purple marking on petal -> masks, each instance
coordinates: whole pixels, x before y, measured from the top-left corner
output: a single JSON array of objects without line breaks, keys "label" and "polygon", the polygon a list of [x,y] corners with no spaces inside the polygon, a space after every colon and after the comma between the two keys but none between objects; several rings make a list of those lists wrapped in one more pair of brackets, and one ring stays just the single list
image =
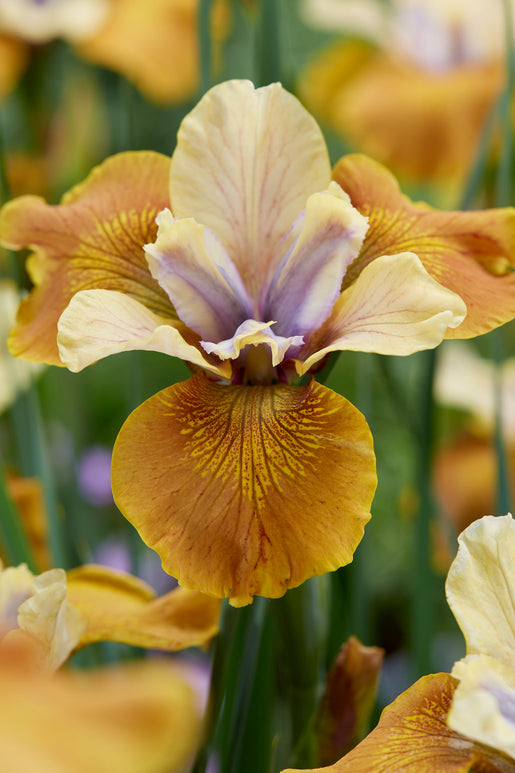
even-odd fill
[{"label": "purple marking on petal", "polygon": [[301,335],[306,337],[327,319],[340,292],[343,277],[350,263],[357,257],[369,223],[352,205],[348,197],[336,183],[332,183],[329,190],[312,195],[307,202],[305,218],[298,237],[278,267],[268,289],[263,306],[264,317],[278,320],[276,333],[283,336]]},{"label": "purple marking on petal", "polygon": [[514,689],[502,686],[500,684],[484,682],[479,685],[489,693],[494,696],[497,701],[500,712],[504,719],[515,726],[515,691]]}]

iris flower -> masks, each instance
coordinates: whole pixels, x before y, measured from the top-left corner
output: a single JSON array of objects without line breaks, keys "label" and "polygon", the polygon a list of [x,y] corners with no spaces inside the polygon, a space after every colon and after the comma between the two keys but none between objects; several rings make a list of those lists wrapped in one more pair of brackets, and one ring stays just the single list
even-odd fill
[{"label": "iris flower", "polygon": [[354,148],[369,154],[386,164],[407,181],[414,183],[428,180],[441,185],[442,195],[456,195],[461,189],[476,154],[483,126],[504,85],[505,31],[502,3],[491,3],[487,0],[394,0],[391,4],[373,0],[304,0],[303,7],[307,23],[349,36],[336,42],[316,56],[301,75],[299,87],[303,101],[316,117],[326,122]]},{"label": "iris flower", "polygon": [[515,524],[510,514],[503,517],[486,516],[474,522],[460,535],[458,553],[447,575],[446,590],[448,602],[465,637],[467,655],[454,665],[451,675],[443,673],[423,677],[385,709],[376,728],[353,750],[330,766],[316,769],[317,773],[413,773],[431,773],[436,770],[448,773],[489,772],[508,773],[514,769],[515,751],[515,623],[514,610],[515,588]]},{"label": "iris flower", "polygon": [[5,651],[17,646],[30,650],[32,666],[42,672],[52,673],[64,663],[74,651],[90,643],[107,640],[143,647],[174,651],[189,647],[206,645],[218,631],[219,601],[194,591],[176,589],[159,598],[147,584],[128,574],[93,565],[79,567],[67,573],[60,569],[52,569],[34,576],[25,564],[3,568],[0,563],[0,661]]},{"label": "iris flower", "polygon": [[[34,248],[28,266],[37,287],[21,305],[10,345],[16,355],[68,366],[73,372],[116,352],[140,349],[163,352],[189,362],[195,375],[156,394],[133,412],[121,430],[113,453],[112,484],[116,503],[180,584],[243,605],[259,594],[275,598],[306,579],[349,563],[363,533],[376,483],[372,438],[363,416],[344,398],[311,379],[297,385],[296,380],[319,369],[330,352],[346,349],[404,355],[437,345],[448,330],[467,337],[511,319],[515,308],[513,209],[472,213],[439,213],[409,202],[386,170],[364,157],[348,157],[331,172],[324,138],[312,117],[278,84],[255,90],[249,81],[229,81],[210,90],[182,123],[172,160],[152,152],[124,153],[108,160],[54,207],[35,197],[22,197],[3,208],[0,230],[4,245]],[[450,291],[460,288],[470,307],[469,317],[462,299]]]},{"label": "iris flower", "polygon": [[[68,40],[79,54],[89,61],[109,68],[127,77],[150,99],[165,103],[185,100],[195,94],[199,81],[198,28],[198,0],[94,0],[0,0],[0,94],[7,94],[15,85],[29,58],[29,44],[42,44],[58,37]],[[219,42],[227,32],[229,11],[226,0],[217,0],[213,5],[212,32],[215,42]]]}]

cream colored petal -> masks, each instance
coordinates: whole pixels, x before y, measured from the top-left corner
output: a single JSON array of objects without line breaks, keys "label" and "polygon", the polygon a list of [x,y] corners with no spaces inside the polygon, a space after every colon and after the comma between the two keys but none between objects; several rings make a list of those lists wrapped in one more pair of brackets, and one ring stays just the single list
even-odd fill
[{"label": "cream colored petal", "polygon": [[181,320],[204,339],[216,341],[228,337],[242,320],[252,315],[252,303],[235,267],[217,238],[211,231],[191,218],[175,219],[169,210],[163,210],[155,220],[159,227],[156,242],[144,246],[151,274],[166,292]]},{"label": "cream colored petal", "polygon": [[331,177],[330,164],[323,136],[315,121],[296,99],[277,83],[256,90],[250,81],[234,80],[220,84],[209,91],[183,122],[178,134],[178,143],[171,162],[170,189],[171,208],[175,217],[192,217],[211,228],[220,239],[250,292],[255,298],[271,263],[279,262],[279,243],[303,208],[311,194],[328,187]]},{"label": "cream colored petal", "polygon": [[300,346],[303,342],[302,336],[285,337],[276,335],[270,327],[275,322],[264,322],[248,319],[239,326],[232,338],[217,343],[201,342],[204,349],[209,353],[215,354],[222,360],[238,358],[242,349],[247,346],[264,344],[269,346],[272,358],[272,366],[277,366],[284,358],[290,346]]},{"label": "cream colored petal", "polygon": [[195,346],[188,343],[178,329],[127,295],[114,291],[96,289],[78,292],[72,299],[60,318],[58,325],[58,344],[61,359],[71,371],[76,372],[102,358],[119,352],[135,350],[157,351],[186,360],[218,375],[228,377],[229,371],[224,366],[210,363]]},{"label": "cream colored petal", "polygon": [[500,517],[486,516],[473,522],[458,538],[459,544],[458,553],[450,568],[446,583],[446,594],[449,605],[464,635],[467,647],[467,654],[480,654],[489,655],[515,670],[515,524],[510,514]]},{"label": "cream colored petal", "polygon": [[332,182],[327,191],[314,194],[309,198],[306,206],[304,222],[296,243],[277,269],[266,295],[262,316],[266,319],[278,319],[276,332],[282,335],[307,335],[327,319],[340,292],[343,277],[348,267],[358,255],[368,227],[368,219],[360,214],[352,205],[348,196],[336,182]]},{"label": "cream colored petal", "polygon": [[496,660],[482,655],[464,659],[468,662],[461,662],[459,673],[460,682],[454,694],[451,707],[447,717],[447,724],[453,730],[468,738],[496,749],[515,760],[515,673]]},{"label": "cream colored petal", "polygon": [[61,36],[68,37],[76,40],[95,33],[106,20],[109,12],[109,0],[52,0],[52,2],[34,2],[34,0],[3,0],[0,4],[0,27],[2,31],[32,43],[44,43]]},{"label": "cream colored petal", "polygon": [[299,374],[304,373],[329,352],[337,350],[351,350],[375,352],[381,354],[408,355],[420,350],[433,348],[441,342],[448,327],[456,327],[464,319],[466,312],[465,305],[459,296],[440,285],[429,275],[416,255],[412,253],[402,253],[397,255],[380,257],[364,268],[353,285],[343,291],[336,303],[331,316],[309,345],[308,356],[304,362],[296,364]]},{"label": "cream colored petal", "polygon": [[4,652],[14,644],[21,646],[30,646],[33,651],[34,659],[40,669],[51,672],[57,669],[70,655],[77,645],[86,624],[78,610],[68,603],[67,594],[66,573],[61,569],[53,569],[36,576],[32,575],[25,564],[4,569],[0,574],[0,651]]}]

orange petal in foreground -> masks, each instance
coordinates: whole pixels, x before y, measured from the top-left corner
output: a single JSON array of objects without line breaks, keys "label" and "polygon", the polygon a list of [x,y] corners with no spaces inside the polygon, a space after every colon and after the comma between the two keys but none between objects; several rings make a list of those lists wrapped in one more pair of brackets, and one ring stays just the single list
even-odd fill
[{"label": "orange petal in foreground", "polygon": [[349,563],[363,533],[376,483],[372,438],[363,416],[341,396],[313,382],[303,387],[218,385],[199,373],[187,381],[160,392],[135,409],[122,428],[114,448],[112,478],[115,501],[146,543],[160,554],[165,570],[179,579],[180,584],[219,597],[229,596],[234,606],[250,603],[254,594],[277,598],[306,579]]},{"label": "orange petal in foreground", "polygon": [[76,292],[97,287],[124,292],[163,316],[174,318],[173,309],[165,294],[149,273],[143,249],[144,244],[155,239],[157,228],[154,222],[157,213],[168,204],[168,185],[169,159],[159,154],[147,151],[120,154],[109,159],[94,170],[86,180],[66,194],[60,206],[49,205],[37,196],[25,196],[12,201],[3,208],[0,217],[0,237],[4,245],[16,249],[31,247],[34,251],[26,266],[36,287],[20,306],[15,327],[10,339],[11,352],[33,361],[61,364],[56,343],[58,319]]},{"label": "orange petal in foreground", "polygon": [[0,666],[2,697],[0,708],[0,747],[2,751],[2,770],[14,773],[116,773],[174,773],[182,770],[191,757],[198,738],[199,719],[192,690],[167,661],[143,662],[92,671],[59,672],[51,677],[33,671],[23,652],[18,647],[9,654],[4,652]]},{"label": "orange petal in foreground", "polygon": [[[315,770],[311,768],[310,773],[399,773],[468,773],[509,773],[514,767],[503,756],[471,742],[449,729],[446,724],[446,718],[457,682],[449,675],[444,673],[423,677],[384,710],[378,725],[358,746],[333,765]],[[290,769],[282,773],[295,773]]]},{"label": "orange petal in foreground", "polygon": [[102,640],[116,641],[141,647],[168,650],[178,650],[193,646],[205,646],[218,632],[220,602],[195,591],[178,588],[157,599],[153,590],[142,581],[130,575],[100,566],[86,565],[67,572],[68,601],[79,610],[86,621],[86,627],[80,638],[79,646]]},{"label": "orange petal in foreground", "polygon": [[365,266],[377,257],[405,252],[415,253],[435,280],[462,297],[467,307],[467,317],[456,329],[447,329],[446,338],[468,338],[480,335],[512,319],[515,313],[515,208],[509,208],[464,212],[434,210],[424,204],[413,203],[401,193],[398,183],[387,169],[369,158],[357,154],[343,157],[334,168],[333,177],[349,195],[354,206],[364,215],[369,217],[369,227],[360,254],[345,277],[345,284],[352,282]]}]

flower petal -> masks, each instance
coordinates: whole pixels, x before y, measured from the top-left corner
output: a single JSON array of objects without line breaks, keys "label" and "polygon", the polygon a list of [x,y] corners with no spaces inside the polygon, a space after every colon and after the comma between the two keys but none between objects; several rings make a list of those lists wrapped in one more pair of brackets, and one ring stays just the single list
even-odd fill
[{"label": "flower petal", "polygon": [[159,598],[155,597],[153,590],[143,582],[130,575],[100,566],[84,565],[67,573],[68,596],[70,603],[80,611],[87,625],[81,636],[79,646],[102,640],[116,641],[141,647],[168,650],[178,650],[193,646],[204,646],[217,634],[220,605],[219,600],[182,588],[176,589]]},{"label": "flower petal", "polygon": [[122,427],[114,448],[112,471],[113,494],[121,511],[138,530],[143,540],[160,554],[165,570],[179,579],[180,584],[219,597],[229,596],[233,606],[250,603],[254,594],[276,597],[314,575],[322,574],[350,562],[363,533],[376,483],[374,458],[370,433],[362,415],[341,396],[313,382],[305,386],[232,386],[213,383],[202,373],[159,393],[137,408]]},{"label": "flower petal", "polygon": [[448,326],[458,326],[466,313],[465,305],[459,296],[451,292],[431,278],[416,255],[405,253],[397,255],[379,257],[364,268],[353,285],[343,290],[329,319],[313,337],[305,352],[301,352],[301,359],[308,355],[305,361],[296,365],[300,373],[304,373],[329,352],[339,350],[371,351],[382,354],[407,355],[423,349],[433,348],[441,342]]},{"label": "flower petal", "polygon": [[104,357],[124,351],[139,350],[156,351],[181,358],[223,377],[230,376],[230,370],[219,363],[209,360],[198,345],[198,338],[181,323],[160,317],[130,296],[115,291],[96,289],[77,292],[59,319],[57,338],[61,360],[71,370],[76,372]]},{"label": "flower petal", "polygon": [[29,246],[35,250],[28,263],[28,270],[36,287],[20,307],[16,326],[10,338],[11,351],[30,360],[60,364],[56,343],[57,321],[73,295],[79,290],[101,288],[121,291],[140,301],[156,313],[166,317],[174,316],[174,312],[166,295],[150,274],[143,249],[144,244],[154,239],[157,228],[154,222],[157,213],[168,205],[167,181],[169,168],[169,158],[150,152],[130,152],[114,156],[95,169],[87,179],[68,193],[60,206],[50,206],[36,196],[25,196],[6,204],[0,215],[0,237],[4,246],[17,249]]},{"label": "flower petal", "polygon": [[2,700],[0,706],[0,745],[4,770],[28,773],[135,773],[178,773],[183,770],[195,748],[199,732],[199,718],[194,695],[190,687],[171,664],[162,660],[144,661],[101,669],[58,673],[52,676],[33,672],[30,661],[17,647],[0,660],[0,676],[2,687]]},{"label": "flower petal", "polygon": [[206,352],[216,354],[221,360],[238,358],[242,349],[247,346],[252,345],[256,346],[262,344],[269,346],[273,368],[277,366],[284,358],[290,346],[300,346],[303,342],[303,338],[299,336],[293,336],[286,338],[282,336],[278,336],[270,328],[273,322],[265,323],[250,319],[239,325],[234,335],[229,339],[216,344],[202,341],[201,343]]},{"label": "flower petal", "polygon": [[417,254],[427,270],[438,282],[461,296],[467,307],[467,315],[463,323],[454,330],[448,330],[446,337],[467,338],[482,334],[512,319],[515,311],[515,208],[508,208],[466,212],[442,212],[421,204],[415,204],[402,194],[394,177],[377,162],[360,155],[350,155],[343,158],[333,170],[333,177],[349,195],[354,206],[364,215],[369,217],[369,228],[359,257],[346,276],[345,285],[350,284],[368,263],[383,255],[408,251]]},{"label": "flower petal", "polygon": [[156,242],[144,246],[151,273],[167,293],[181,320],[202,337],[211,341],[219,341],[230,336],[242,320],[252,316],[252,303],[235,267],[217,238],[211,231],[191,218],[174,219],[169,210],[163,210],[156,219],[159,228]]},{"label": "flower petal", "polygon": [[257,298],[262,281],[274,259],[281,260],[276,249],[311,194],[328,187],[330,179],[330,169],[326,146],[321,131],[314,120],[294,97],[277,84],[255,90],[251,82],[234,80],[216,86],[207,93],[184,120],[178,134],[178,144],[172,158],[170,182],[170,197],[175,217],[193,217],[210,228],[219,238],[252,295]]},{"label": "flower petal", "polygon": [[494,748],[515,759],[515,688],[513,671],[494,659],[482,655],[469,657],[460,663],[459,676],[460,681],[453,698],[447,721],[449,727],[470,739]]},{"label": "flower petal", "polygon": [[515,647],[514,613],[515,603],[515,523],[509,514],[501,517],[486,516],[473,522],[458,538],[459,546],[457,555],[448,573],[446,584],[446,592],[448,603],[465,637],[468,654],[486,654],[513,667],[513,655]]},{"label": "flower petal", "polygon": [[[81,43],[78,51],[89,60],[120,73],[136,84],[147,97],[158,102],[182,102],[194,95],[199,85],[198,16],[198,0],[147,0],[143,3],[130,0],[118,0],[110,3],[111,11],[110,18],[98,33]],[[212,5],[211,34],[215,45],[226,34],[230,11],[226,0],[215,0]]]},{"label": "flower petal", "polygon": [[347,268],[359,253],[367,228],[367,220],[351,205],[348,197],[334,181],[329,187],[328,191],[314,194],[308,199],[303,226],[292,250],[277,268],[264,301],[263,319],[278,319],[276,333],[284,335],[305,335],[318,328],[329,315],[340,292],[342,280]]},{"label": "flower petal", "polygon": [[[449,729],[446,724],[446,718],[456,683],[450,675],[442,673],[423,677],[383,710],[378,726],[354,749],[333,765],[315,770],[326,773],[414,773],[433,773],[440,771],[447,773],[467,773],[473,770],[477,773],[507,773],[510,769],[498,755],[474,744]],[[292,769],[281,773],[295,773]]]}]

